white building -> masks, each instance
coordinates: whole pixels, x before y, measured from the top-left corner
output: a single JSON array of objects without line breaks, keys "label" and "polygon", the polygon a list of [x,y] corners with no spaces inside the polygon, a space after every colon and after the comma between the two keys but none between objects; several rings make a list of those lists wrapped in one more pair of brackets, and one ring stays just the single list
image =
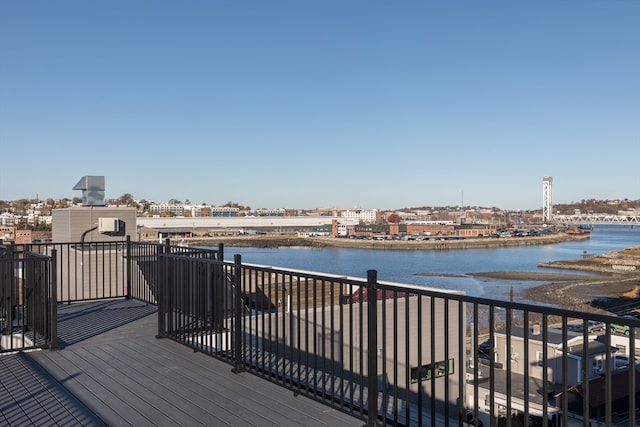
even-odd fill
[{"label": "white building", "polygon": [[239,215],[239,208],[235,207],[226,207],[214,206],[210,208],[211,210],[211,216],[214,217],[238,217]]},{"label": "white building", "polygon": [[166,212],[170,212],[176,216],[182,216],[184,213],[184,206],[176,204],[163,203],[155,204],[156,203],[149,205],[149,211],[159,214],[165,213]]},{"label": "white building", "polygon": [[377,209],[367,210],[356,209],[352,210],[348,209],[349,210],[343,210],[340,215],[343,218],[353,218],[365,223],[377,223],[379,216],[379,212]]},{"label": "white building", "polygon": [[282,208],[279,208],[275,209],[257,209],[254,211],[255,215],[260,216],[275,216],[280,217],[285,216],[286,211]]}]

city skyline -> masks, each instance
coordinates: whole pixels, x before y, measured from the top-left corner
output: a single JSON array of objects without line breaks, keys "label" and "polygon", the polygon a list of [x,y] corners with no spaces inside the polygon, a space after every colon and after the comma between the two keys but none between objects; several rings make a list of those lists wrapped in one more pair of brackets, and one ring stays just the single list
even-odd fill
[{"label": "city skyline", "polygon": [[89,3],[71,0],[61,4],[42,1],[1,3],[0,8],[0,152],[0,200],[44,197],[57,199],[77,197],[72,187],[82,175],[104,175],[107,199],[130,193],[137,199],[167,201],[173,198],[218,206],[230,201],[253,207],[313,209],[321,206],[383,210],[425,206],[493,206],[510,210],[541,210],[543,176],[553,176],[553,204],[589,200],[640,199],[640,121],[640,54],[639,2],[455,2],[301,2],[124,2]]},{"label": "city skyline", "polygon": [[[105,206],[136,206],[139,210],[148,211],[155,205],[164,206],[183,206],[187,208],[200,207],[234,207],[243,212],[250,211],[293,211],[306,212],[335,210],[346,211],[374,211],[387,212],[431,210],[439,210],[443,209],[456,210],[464,209],[468,211],[475,210],[494,210],[508,212],[519,212],[540,213],[544,216],[545,206],[529,209],[509,209],[498,206],[478,205],[451,205],[439,206],[435,205],[413,206],[406,206],[388,209],[376,207],[366,208],[343,206],[319,206],[309,209],[299,208],[295,206],[258,206],[247,204],[242,204],[232,201],[217,204],[205,202],[195,202],[187,199],[155,200],[138,199],[126,192],[119,198],[105,198]],[[617,214],[623,211],[640,211],[640,199],[611,199],[601,200],[589,198],[578,201],[552,204],[548,207],[553,215],[560,214],[564,215],[579,212],[583,214]],[[82,205],[83,201],[81,196],[66,197],[59,199],[39,196],[35,198],[21,198],[10,200],[0,200],[0,208],[3,204],[7,208],[20,208],[25,202],[29,203],[50,204],[55,208],[67,207],[73,205]],[[60,203],[66,200],[70,204]],[[124,202],[120,200],[130,200]]]}]

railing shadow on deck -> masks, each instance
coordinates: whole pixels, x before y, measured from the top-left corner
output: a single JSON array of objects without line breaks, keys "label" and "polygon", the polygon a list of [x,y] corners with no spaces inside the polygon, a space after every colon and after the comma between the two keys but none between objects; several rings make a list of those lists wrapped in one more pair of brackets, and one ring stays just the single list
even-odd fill
[{"label": "railing shadow on deck", "polygon": [[[102,426],[106,425],[88,408],[26,353],[21,352],[0,356],[0,378],[2,378],[2,387],[0,387],[0,423],[12,425],[83,425]],[[73,379],[72,375],[66,379]]]},{"label": "railing shadow on deck", "polygon": [[91,302],[60,305],[58,311],[58,344],[60,348],[75,344],[117,328],[157,312],[156,306],[133,300],[116,299],[96,302]]}]

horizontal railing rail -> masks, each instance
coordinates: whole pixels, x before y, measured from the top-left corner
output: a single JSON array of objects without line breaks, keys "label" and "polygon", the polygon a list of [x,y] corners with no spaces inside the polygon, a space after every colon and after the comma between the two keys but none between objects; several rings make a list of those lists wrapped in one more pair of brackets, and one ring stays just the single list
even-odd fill
[{"label": "horizontal railing rail", "polygon": [[367,421],[370,426],[378,424],[439,426],[444,425],[590,425],[635,424],[637,391],[636,328],[640,327],[640,320],[467,296],[462,293],[423,288],[377,280],[377,274],[372,269],[364,279],[246,264],[236,255],[234,262],[195,258],[179,254],[160,253],[161,271],[158,336],[171,338],[230,363],[236,371],[247,371]]}]

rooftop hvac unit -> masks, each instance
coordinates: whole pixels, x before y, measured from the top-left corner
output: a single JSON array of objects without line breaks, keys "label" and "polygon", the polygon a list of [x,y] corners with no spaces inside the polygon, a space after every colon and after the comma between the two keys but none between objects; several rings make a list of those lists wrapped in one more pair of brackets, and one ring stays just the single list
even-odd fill
[{"label": "rooftop hvac unit", "polygon": [[125,221],[121,220],[117,218],[102,218],[102,217],[98,219],[98,231],[102,234],[113,236],[124,236],[126,226]]}]

